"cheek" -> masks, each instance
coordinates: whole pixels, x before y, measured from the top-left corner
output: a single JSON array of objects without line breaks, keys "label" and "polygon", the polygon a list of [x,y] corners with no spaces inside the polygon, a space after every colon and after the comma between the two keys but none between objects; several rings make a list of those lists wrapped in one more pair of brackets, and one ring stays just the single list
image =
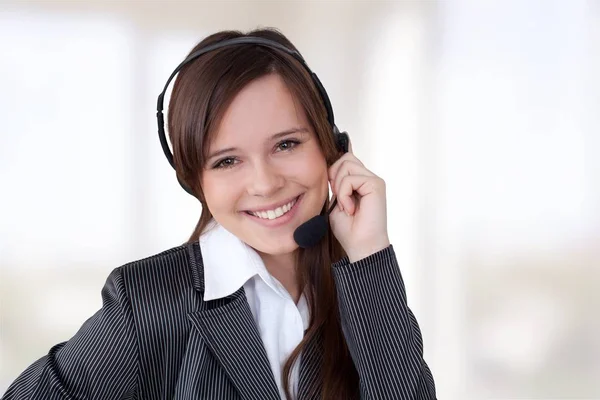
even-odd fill
[{"label": "cheek", "polygon": [[231,184],[231,181],[214,178],[205,178],[202,183],[202,187],[204,192],[204,196],[209,209],[213,215],[225,210],[230,209],[233,205],[238,196],[235,194],[237,189],[235,185]]},{"label": "cheek", "polygon": [[328,169],[325,157],[324,156],[315,142],[308,144],[308,146],[294,160],[293,170],[297,173],[300,171],[300,173],[304,180],[312,181],[310,183],[315,184],[324,181],[326,182],[328,178]]},{"label": "cheek", "polygon": [[328,181],[328,167],[325,159],[320,151],[313,151],[308,159],[305,167],[306,169],[306,173],[315,180],[315,183],[321,183],[326,185]]}]

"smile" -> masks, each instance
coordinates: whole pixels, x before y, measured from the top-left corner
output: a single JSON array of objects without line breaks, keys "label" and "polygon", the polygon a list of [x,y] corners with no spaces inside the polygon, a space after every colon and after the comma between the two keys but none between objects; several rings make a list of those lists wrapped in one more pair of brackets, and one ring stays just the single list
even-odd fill
[{"label": "smile", "polygon": [[248,214],[252,215],[261,219],[270,220],[274,220],[281,217],[289,212],[293,207],[299,198],[297,196],[296,198],[285,204],[276,208],[268,210],[254,211],[247,211]]}]

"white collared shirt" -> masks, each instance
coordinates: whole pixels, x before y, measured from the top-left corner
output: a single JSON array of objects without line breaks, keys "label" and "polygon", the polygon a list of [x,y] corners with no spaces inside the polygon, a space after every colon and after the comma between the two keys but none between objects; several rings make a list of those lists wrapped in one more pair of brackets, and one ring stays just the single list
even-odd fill
[{"label": "white collared shirt", "polygon": [[[252,313],[266,350],[267,356],[282,398],[285,398],[283,387],[282,370],[286,360],[302,339],[309,322],[309,312],[305,296],[303,294],[296,305],[288,292],[279,281],[270,275],[258,253],[220,225],[213,221],[200,237],[199,243],[201,248],[204,267],[204,300],[209,301],[225,297],[234,293],[243,286]],[[292,396],[296,398],[299,372],[299,357],[292,370],[290,385]]]}]

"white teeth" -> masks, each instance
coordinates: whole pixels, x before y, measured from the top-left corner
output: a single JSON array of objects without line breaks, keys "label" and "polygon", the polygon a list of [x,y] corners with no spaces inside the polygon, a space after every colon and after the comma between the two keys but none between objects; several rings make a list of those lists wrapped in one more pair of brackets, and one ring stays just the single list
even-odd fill
[{"label": "white teeth", "polygon": [[285,214],[290,211],[290,210],[294,205],[297,199],[293,199],[290,203],[272,210],[263,211],[251,212],[251,214],[259,218],[272,220],[277,218]]}]

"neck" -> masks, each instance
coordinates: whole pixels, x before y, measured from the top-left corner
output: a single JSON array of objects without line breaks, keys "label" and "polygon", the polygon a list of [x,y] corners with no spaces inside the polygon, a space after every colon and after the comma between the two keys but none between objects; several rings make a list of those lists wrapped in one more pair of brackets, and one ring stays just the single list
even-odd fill
[{"label": "neck", "polygon": [[262,253],[258,252],[264,263],[267,270],[271,275],[281,283],[288,292],[295,303],[297,303],[300,297],[301,293],[297,278],[296,269],[296,252],[286,254],[276,255]]}]

